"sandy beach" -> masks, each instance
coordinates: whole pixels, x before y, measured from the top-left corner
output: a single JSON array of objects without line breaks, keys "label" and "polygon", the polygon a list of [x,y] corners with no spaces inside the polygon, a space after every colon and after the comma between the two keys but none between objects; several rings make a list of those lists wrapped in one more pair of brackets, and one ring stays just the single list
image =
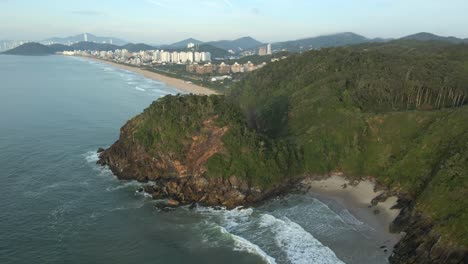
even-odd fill
[{"label": "sandy beach", "polygon": [[351,184],[342,174],[336,174],[322,180],[306,179],[302,182],[307,189],[311,193],[321,201],[332,200],[338,203],[344,207],[359,220],[371,226],[376,232],[384,246],[391,250],[396,243],[400,240],[402,234],[394,234],[389,232],[389,226],[398,215],[401,210],[395,209],[390,209],[397,203],[397,197],[389,197],[385,202],[381,202],[374,206],[371,206],[371,200],[383,192],[382,191],[374,192],[375,183],[370,180],[365,180],[361,181],[356,185]]},{"label": "sandy beach", "polygon": [[218,94],[217,92],[208,88],[197,85],[192,83],[188,83],[183,80],[173,78],[146,70],[136,67],[129,66],[114,62],[100,59],[92,57],[82,57],[92,60],[108,64],[118,68],[134,72],[142,75],[147,78],[162,82],[170,86],[182,91],[186,93],[190,93],[200,95],[205,95]]}]

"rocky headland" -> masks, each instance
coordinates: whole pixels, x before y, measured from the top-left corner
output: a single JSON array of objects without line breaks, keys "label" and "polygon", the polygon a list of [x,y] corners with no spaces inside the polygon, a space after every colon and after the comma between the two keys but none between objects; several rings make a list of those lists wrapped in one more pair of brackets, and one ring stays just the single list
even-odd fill
[{"label": "rocky headland", "polygon": [[392,197],[398,197],[395,207],[401,211],[389,228],[395,232],[404,232],[404,236],[396,245],[390,259],[390,263],[468,263],[468,115],[465,65],[468,65],[468,48],[464,45],[433,45],[408,42],[387,43],[307,52],[270,65],[250,75],[229,90],[226,96],[217,95],[205,96],[167,96],[155,102],[141,114],[131,120],[122,128],[119,141],[101,153],[99,163],[107,166],[121,179],[152,182],[144,189],[156,199],[165,198],[173,206],[197,203],[230,208],[255,204],[277,194],[294,189],[301,180],[316,175],[328,175],[339,170],[356,182],[371,176],[383,192],[374,199],[371,206]]}]

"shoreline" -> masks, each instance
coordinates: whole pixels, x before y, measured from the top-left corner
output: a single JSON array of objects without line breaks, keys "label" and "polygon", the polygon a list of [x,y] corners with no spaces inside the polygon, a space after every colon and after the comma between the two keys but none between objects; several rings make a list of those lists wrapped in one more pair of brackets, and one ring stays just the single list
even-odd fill
[{"label": "shoreline", "polygon": [[301,183],[306,189],[308,193],[326,204],[335,203],[346,209],[357,219],[372,228],[375,232],[374,234],[377,239],[378,246],[383,247],[382,250],[387,250],[390,255],[395,245],[399,242],[402,237],[402,233],[391,233],[389,229],[390,225],[399,214],[401,210],[397,209],[391,209],[397,202],[398,197],[394,196],[388,197],[384,202],[380,202],[373,207],[371,204],[372,199],[384,192],[382,191],[374,192],[375,182],[367,179],[354,184],[340,174],[332,174],[331,176],[323,179],[317,179],[311,178],[303,180]]},{"label": "shoreline", "polygon": [[208,95],[219,94],[219,93],[211,89],[198,85],[192,83],[188,83],[183,80],[175,78],[170,77],[136,67],[126,65],[111,61],[101,59],[92,57],[78,56],[84,58],[103,63],[125,70],[140,74],[147,78],[165,83],[166,85],[177,89],[184,92],[199,95]]}]

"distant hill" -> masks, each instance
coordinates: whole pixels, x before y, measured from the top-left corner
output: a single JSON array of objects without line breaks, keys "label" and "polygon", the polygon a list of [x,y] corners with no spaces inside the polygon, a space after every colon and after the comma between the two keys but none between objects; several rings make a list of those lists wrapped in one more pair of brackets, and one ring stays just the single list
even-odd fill
[{"label": "distant hill", "polygon": [[152,50],[156,49],[155,47],[142,43],[135,44],[131,43],[124,45],[118,48],[122,49],[126,49],[131,52],[135,52],[145,50]]},{"label": "distant hill", "polygon": [[344,32],[346,33],[341,33],[308,38],[291,41],[273,43],[271,47],[275,50],[282,50],[284,49],[291,52],[303,51],[307,50],[314,49],[329,47],[335,47],[348,45],[359,44],[369,42],[382,42],[386,40],[381,39],[377,39],[373,40],[357,34],[350,32]]},{"label": "distant hill", "polygon": [[186,48],[189,43],[200,44],[204,43],[204,42],[193,38],[189,38],[169,45],[166,46],[169,48]]},{"label": "distant hill", "polygon": [[200,45],[199,45],[197,50],[201,52],[210,52],[213,59],[214,58],[223,58],[226,56],[230,55],[226,50],[213,46],[209,44],[202,44]]},{"label": "distant hill", "polygon": [[91,42],[86,42],[82,41],[84,42],[79,42],[71,45],[70,48],[73,50],[88,50],[107,51],[111,51],[116,49],[120,49],[121,47],[116,45],[99,43]]},{"label": "distant hill", "polygon": [[51,44],[53,45],[48,45],[48,46],[52,51],[57,52],[61,52],[70,50],[70,46],[65,45],[61,44]]},{"label": "distant hill", "polygon": [[41,41],[42,44],[47,44],[45,45],[53,44],[57,44],[72,45],[72,44],[84,41],[117,45],[124,45],[128,43],[129,42],[118,38],[97,36],[89,33],[83,33],[74,36],[64,37],[63,38],[57,37],[51,38]]},{"label": "distant hill", "polygon": [[38,43],[34,42],[30,42],[4,52],[1,54],[16,55],[39,56],[44,55],[50,55],[55,53],[54,49],[48,46]]},{"label": "distant hill", "polygon": [[226,50],[232,50],[237,53],[246,50],[252,49],[257,47],[263,44],[263,43],[256,40],[251,37],[245,37],[234,40],[224,40],[207,42],[206,44],[208,44],[215,47]]},{"label": "distant hill", "polygon": [[434,34],[425,32],[415,34],[411,35],[401,38],[401,40],[409,40],[428,41],[441,41],[453,43],[468,43],[468,39],[463,39],[450,36],[448,37],[439,36]]}]

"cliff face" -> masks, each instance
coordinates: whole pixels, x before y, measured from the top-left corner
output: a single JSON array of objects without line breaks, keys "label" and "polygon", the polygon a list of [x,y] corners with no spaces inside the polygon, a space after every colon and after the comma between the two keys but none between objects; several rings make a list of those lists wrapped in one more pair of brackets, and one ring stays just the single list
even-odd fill
[{"label": "cliff face", "polygon": [[392,224],[390,228],[391,232],[405,232],[405,235],[394,248],[394,252],[390,258],[390,263],[409,264],[417,263],[432,264],[444,263],[445,264],[461,264],[468,263],[468,252],[465,247],[452,243],[448,243],[441,238],[441,234],[434,229],[434,222],[415,210],[408,200],[407,204]]}]

